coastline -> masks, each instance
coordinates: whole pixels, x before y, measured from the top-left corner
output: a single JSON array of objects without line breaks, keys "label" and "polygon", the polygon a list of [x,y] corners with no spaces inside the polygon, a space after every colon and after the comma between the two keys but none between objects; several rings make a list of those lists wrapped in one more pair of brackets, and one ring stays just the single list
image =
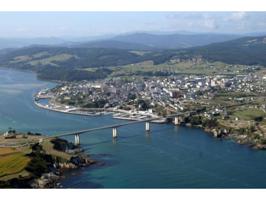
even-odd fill
[{"label": "coastline", "polygon": [[95,114],[91,113],[87,113],[83,112],[85,113],[70,111],[62,110],[54,108],[51,108],[47,106],[45,106],[41,104],[34,100],[34,103],[37,107],[51,111],[62,113],[69,114],[77,115],[90,116],[97,116],[102,115],[101,113]]},{"label": "coastline", "polygon": [[[111,114],[114,119],[118,119],[132,121],[136,121],[141,120],[144,118],[150,117],[158,118],[158,116],[153,114],[141,113],[137,113],[131,112],[124,110],[112,108],[106,108],[108,109],[102,108],[95,108],[87,109],[75,107],[60,109],[50,105],[49,103],[45,105],[39,103],[35,96],[33,101],[36,106],[42,109],[50,110],[51,111],[63,113],[68,114],[78,115],[89,116],[98,116]],[[166,123],[167,121],[166,119],[162,117],[161,119],[152,121],[152,123]],[[64,105],[59,105],[57,107],[61,107]],[[41,98],[44,99],[50,99],[48,98]]]},{"label": "coastline", "polygon": [[[71,170],[89,166],[95,163],[97,161],[92,160],[81,148],[66,140],[58,138],[47,138],[46,136],[34,134],[30,134],[19,133],[13,138],[7,139],[3,136],[1,136],[1,141],[5,139],[7,143],[12,142],[21,142],[22,139],[29,146],[19,147],[10,146],[0,147],[2,151],[1,158],[5,160],[11,160],[15,156],[20,156],[15,159],[24,160],[28,160],[22,168],[19,163],[19,165],[15,167],[21,170],[14,172],[2,166],[0,175],[0,187],[3,188],[61,188],[59,182],[64,175],[65,172]],[[14,165],[14,163],[10,161],[10,165]]]},{"label": "coastline", "polygon": [[[63,109],[57,109],[50,104],[42,105],[40,102],[39,104],[37,99],[51,99],[46,97],[42,98],[35,97],[39,94],[35,94],[34,103],[37,107],[55,112],[59,112],[67,114],[79,115],[90,116],[99,116],[109,114],[115,119],[125,120],[130,121],[137,121],[149,117],[159,117],[154,115],[154,116],[136,113],[124,110],[111,108],[106,109],[104,108],[93,108],[87,109],[74,107]],[[208,134],[211,134],[213,137],[218,138],[231,139],[238,144],[243,144],[255,149],[264,150],[266,149],[266,144],[262,144],[253,141],[248,138],[244,138],[238,134],[236,129],[232,131],[227,127],[223,127],[218,124],[212,127],[204,127],[202,123],[197,125],[189,123],[185,123],[181,120],[178,124],[173,123],[176,125],[182,125],[188,127],[195,127],[200,128]],[[168,123],[167,119],[162,117],[162,119],[152,121],[152,123]],[[63,105],[58,105],[58,107],[63,106],[67,106]],[[188,117],[191,118],[191,116]]]},{"label": "coastline", "polygon": [[266,145],[257,143],[253,143],[246,138],[244,138],[240,136],[235,132],[231,132],[231,134],[227,129],[219,127],[220,126],[212,127],[213,128],[204,127],[202,124],[198,125],[194,125],[190,123],[184,124],[186,123],[180,123],[181,126],[198,128],[202,130],[207,134],[210,134],[212,137],[217,138],[229,140],[233,140],[236,143],[240,145],[245,145],[253,149],[262,150],[266,150]]},{"label": "coastline", "polygon": [[[199,135],[205,134],[208,137],[203,136],[203,138],[207,138],[208,143],[204,144],[207,148],[208,147],[210,141],[210,144],[216,143],[213,145],[219,146],[217,147],[221,146],[222,147],[218,149],[220,150],[216,152],[208,152],[214,154],[223,151],[223,149],[227,151],[229,149],[223,148],[227,146],[222,143],[228,143],[226,142],[222,142],[219,140],[225,140],[223,139],[218,139],[212,138],[212,135],[205,132],[201,133],[203,132],[199,129],[194,132],[201,132]],[[73,118],[80,118],[83,120],[85,119],[87,122],[87,117],[83,117],[67,116],[64,117],[64,115],[62,116],[59,114],[51,112],[41,111],[39,110],[40,115],[46,115],[50,117],[55,115],[57,118],[59,115],[59,118],[70,118],[69,122]],[[236,146],[235,145],[235,144],[241,147],[239,148],[237,147],[236,149],[237,153],[239,151],[241,156],[244,148],[244,152],[248,147],[245,145],[238,145],[237,143],[230,140],[230,145]],[[177,130],[179,129],[174,127],[173,128],[172,123],[169,128],[169,132],[174,132],[172,131],[178,132],[178,134],[183,131]],[[179,138],[176,138],[171,136],[172,142],[166,143],[169,145],[175,144],[175,142],[179,142]],[[117,158],[114,156],[116,156],[114,151],[98,151],[101,153],[112,153],[114,157],[113,159]],[[93,121],[93,123],[98,120],[102,121],[101,120],[102,117],[97,118],[91,117],[92,118],[88,118],[88,119]],[[27,95],[27,102],[31,102],[32,98],[32,96],[33,92],[29,94],[31,95]],[[95,159],[105,161],[106,158],[103,156],[96,156]],[[201,139],[198,135],[195,134],[194,133],[193,137],[188,138],[193,141],[195,137],[197,139]],[[36,131],[40,131],[44,130],[44,134],[47,129],[46,127],[39,130],[35,129],[32,129]],[[96,144],[98,145],[92,146],[92,150],[96,149],[101,145]],[[79,172],[79,169],[73,171],[74,172],[78,172],[73,175],[74,177],[81,172]],[[37,108],[31,103],[30,105],[33,109],[37,109],[38,110],[38,108]],[[54,131],[56,131],[59,129],[55,129],[58,127],[52,127],[50,128]],[[86,168],[83,170],[82,168],[81,171],[83,171],[91,170],[90,168]],[[98,169],[97,163],[96,166],[91,166],[91,168],[97,168],[97,169],[96,172]],[[164,148],[164,146],[161,147],[159,144],[157,149],[162,148]],[[91,172],[93,178],[95,177],[94,172]],[[66,176],[66,180],[67,179],[71,181],[72,179]],[[60,180],[60,184],[62,182],[63,186],[64,185],[64,181]],[[189,128],[188,130],[184,130],[184,132],[190,132]],[[65,185],[67,185],[62,187],[72,187],[66,184]],[[133,137],[133,140],[131,139],[129,139],[133,141],[129,141],[130,142],[135,142]],[[64,122],[68,122],[68,120],[61,120]],[[16,127],[19,129],[21,129],[20,125]],[[90,181],[90,177],[85,177],[89,180],[87,181]],[[111,120],[111,116],[109,117],[110,116],[106,117]],[[106,166],[108,169],[108,162],[107,165],[103,167],[105,168]],[[25,107],[25,104],[19,104],[21,105]],[[86,126],[87,125],[85,123],[82,122],[82,124],[85,124],[84,126]],[[92,153],[94,151],[90,151],[87,153]],[[226,155],[230,157],[230,153],[229,153]],[[143,158],[145,156],[148,154],[143,154]],[[262,160],[261,159],[257,161],[258,163]],[[156,138],[153,138],[153,141],[158,142],[154,140]],[[46,122],[42,122],[45,123],[45,127],[47,123]],[[130,177],[132,179],[134,180],[134,177]],[[46,118],[40,118],[42,120]],[[124,163],[122,163],[122,164],[124,168]],[[71,172],[70,170],[70,174],[72,174],[72,170]],[[96,123],[92,125],[97,125]],[[110,139],[108,134],[108,139]],[[264,155],[264,152],[261,153]],[[105,186],[107,185],[101,184]],[[40,116],[39,115],[35,115],[38,116]],[[164,129],[161,130],[164,131]],[[48,130],[47,133],[49,133]],[[201,142],[201,140],[198,141]],[[116,166],[119,167],[119,166],[120,165]],[[176,165],[177,167],[179,166],[177,165]],[[230,167],[230,166],[231,165],[227,166]],[[217,169],[220,170],[220,168]],[[114,172],[112,171],[111,171],[112,173]],[[83,173],[83,172],[81,173],[82,175]],[[142,126],[141,129],[142,131]],[[182,127],[181,130],[183,129]],[[187,138],[186,135],[185,137]],[[176,139],[178,140],[173,140]],[[146,172],[148,171],[143,171]],[[68,173],[67,171],[66,174]],[[59,187],[61,186],[56,186]],[[56,117],[55,119],[57,119]],[[49,120],[48,122],[50,122]],[[60,120],[59,122],[61,122]],[[61,124],[63,124],[62,122]],[[163,124],[162,126],[164,126]],[[76,128],[78,128],[77,126]],[[67,129],[66,127],[65,129]],[[201,144],[200,142],[199,144]],[[122,146],[121,144],[120,146]],[[239,150],[237,149],[241,149]],[[144,151],[143,153],[145,153]],[[172,155],[174,155],[173,153]],[[230,169],[229,167],[228,169]],[[94,171],[93,169],[92,171]],[[74,129],[74,126],[73,127]],[[174,137],[174,134],[173,135]],[[253,153],[253,150],[252,151]],[[193,157],[193,154],[192,155]],[[109,157],[108,158],[109,160]],[[174,176],[173,177],[174,179]]]}]

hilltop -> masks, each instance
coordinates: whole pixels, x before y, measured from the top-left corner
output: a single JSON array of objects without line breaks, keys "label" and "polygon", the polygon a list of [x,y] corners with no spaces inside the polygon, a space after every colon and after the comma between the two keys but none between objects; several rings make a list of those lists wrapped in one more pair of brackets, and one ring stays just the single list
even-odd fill
[{"label": "hilltop", "polygon": [[[199,60],[209,62],[221,62],[226,64],[255,65],[266,66],[266,36],[258,36],[256,37],[246,37],[229,41],[209,44],[204,46],[195,47],[180,49],[170,49],[166,50],[160,49],[153,49],[144,44],[139,44],[137,39],[135,43],[129,43],[132,41],[106,41],[86,43],[81,44],[70,47],[56,46],[33,46],[16,49],[2,50],[0,53],[0,66],[5,67],[18,69],[35,71],[40,79],[69,81],[82,80],[89,80],[102,79],[107,77],[112,73],[115,68],[142,63],[151,63],[151,66],[158,66],[167,68],[169,65],[176,64],[181,65],[185,63],[193,61],[193,66]],[[140,46],[147,49],[140,50]],[[115,45],[120,47],[114,48]]]},{"label": "hilltop", "polygon": [[198,46],[209,45],[207,44],[222,42],[232,40],[240,37],[242,36],[237,35],[227,34],[223,34],[203,33],[199,33],[183,34],[179,33],[167,34],[162,34],[140,33],[134,33],[132,34],[128,34],[116,36],[117,37],[112,38],[112,40],[116,41],[133,43],[138,44],[144,45],[151,48],[160,49],[180,49],[193,47]]},{"label": "hilltop", "polygon": [[193,48],[188,51],[190,56],[196,55],[200,55],[204,58],[211,61],[221,61],[227,63],[234,64],[257,65],[261,65],[266,66],[266,36],[261,36],[257,37],[246,37],[238,39],[220,43],[211,44],[203,47]]}]

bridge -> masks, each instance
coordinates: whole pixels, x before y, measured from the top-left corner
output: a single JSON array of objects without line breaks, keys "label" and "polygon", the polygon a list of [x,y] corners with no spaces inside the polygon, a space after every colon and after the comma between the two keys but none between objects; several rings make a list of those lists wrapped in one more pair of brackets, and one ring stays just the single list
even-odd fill
[{"label": "bridge", "polygon": [[[129,122],[121,123],[110,125],[93,128],[88,129],[80,130],[64,133],[59,134],[48,137],[47,138],[61,137],[68,136],[74,136],[75,140],[74,140],[75,145],[80,145],[80,135],[86,133],[86,134],[101,130],[108,129],[112,129],[112,136],[115,140],[118,136],[118,128],[124,126],[136,124],[141,123],[145,123],[145,131],[148,133],[150,133],[150,122],[152,123],[153,121],[163,119],[160,117],[155,117],[157,118],[152,118],[134,121]],[[177,125],[179,124],[179,118],[180,114],[173,114],[175,115],[170,115],[165,117],[165,118],[170,119],[174,119],[174,124]]]}]

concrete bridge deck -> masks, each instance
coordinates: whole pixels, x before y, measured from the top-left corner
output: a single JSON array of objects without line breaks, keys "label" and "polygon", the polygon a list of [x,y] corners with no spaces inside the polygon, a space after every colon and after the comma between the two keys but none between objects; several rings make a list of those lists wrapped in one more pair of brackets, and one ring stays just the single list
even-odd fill
[{"label": "concrete bridge deck", "polygon": [[[86,133],[86,134],[94,132],[101,130],[108,129],[112,129],[112,132],[113,138],[117,138],[118,135],[117,128],[124,126],[136,124],[141,123],[145,123],[145,131],[150,132],[150,122],[161,119],[161,117],[156,117],[158,118],[141,119],[143,120],[132,121],[123,123],[120,123],[109,125],[93,128],[81,130],[73,131],[59,134],[48,137],[47,138],[57,137],[70,136],[74,135],[75,137],[75,144],[78,145],[80,144],[80,135]],[[174,118],[174,124],[178,124],[177,121],[180,114],[173,114],[175,115],[171,115],[164,117],[169,119]]]}]

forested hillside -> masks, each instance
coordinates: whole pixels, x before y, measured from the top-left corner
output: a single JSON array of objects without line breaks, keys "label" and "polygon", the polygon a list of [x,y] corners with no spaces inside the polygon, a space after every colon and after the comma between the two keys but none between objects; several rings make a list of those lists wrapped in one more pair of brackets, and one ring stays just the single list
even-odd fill
[{"label": "forested hillside", "polygon": [[[29,70],[35,71],[40,78],[52,80],[67,80],[71,81],[76,80],[105,78],[109,74],[111,73],[110,67],[120,66],[137,63],[145,61],[151,61],[155,65],[173,62],[171,61],[180,62],[186,60],[190,60],[196,57],[200,57],[209,61],[219,61],[230,64],[257,65],[266,66],[266,37],[259,36],[261,37],[247,37],[220,43],[216,43],[204,46],[182,49],[164,50],[160,49],[146,50],[135,49],[131,47],[130,49],[115,48],[110,48],[115,42],[108,45],[103,48],[98,48],[96,45],[94,48],[86,47],[87,44],[77,47],[62,47],[40,46],[33,46],[25,48],[2,50],[0,53],[0,66],[18,69]],[[126,48],[126,43],[121,42],[119,44]],[[94,68],[96,70],[85,70],[88,69]],[[104,47],[104,43],[100,44]],[[137,44],[135,48],[139,47]]]}]

